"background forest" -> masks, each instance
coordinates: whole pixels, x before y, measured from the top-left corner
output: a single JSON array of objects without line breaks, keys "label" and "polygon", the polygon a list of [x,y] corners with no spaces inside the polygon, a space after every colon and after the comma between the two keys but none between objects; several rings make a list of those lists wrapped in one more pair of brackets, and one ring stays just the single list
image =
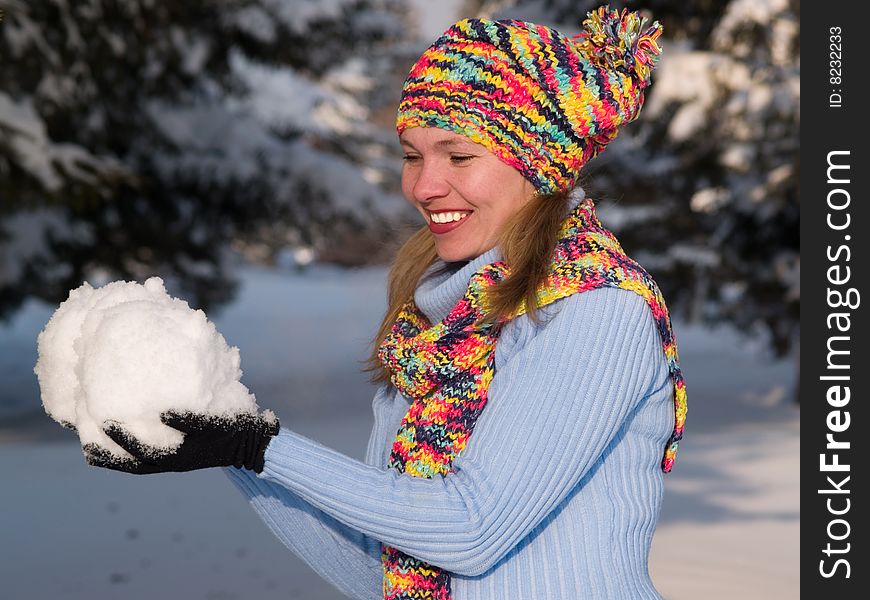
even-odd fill
[{"label": "background forest", "polygon": [[[391,0],[250,0],[163,2],[156,0],[1,0],[7,17],[0,28],[0,318],[7,318],[30,296],[57,303],[81,282],[163,275],[198,306],[209,308],[231,299],[236,281],[226,265],[228,247],[255,261],[316,260],[351,265],[386,261],[414,218],[398,195],[399,154],[392,125],[402,78],[433,35],[426,27],[426,4]],[[627,129],[585,173],[586,193],[601,200],[603,216],[631,252],[659,280],[673,312],[693,321],[731,321],[744,331],[762,335],[779,356],[797,344],[799,308],[799,2],[784,0],[654,0],[625,6],[648,9],[664,26],[664,57],[639,122]],[[594,2],[573,0],[475,1],[445,3],[459,15],[509,16],[548,23],[572,34]]]}]

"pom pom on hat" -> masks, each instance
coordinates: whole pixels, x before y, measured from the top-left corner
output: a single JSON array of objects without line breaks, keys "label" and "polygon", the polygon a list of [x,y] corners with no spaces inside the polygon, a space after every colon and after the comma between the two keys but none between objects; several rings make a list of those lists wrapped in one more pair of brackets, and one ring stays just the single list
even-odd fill
[{"label": "pom pom on hat", "polygon": [[663,29],[657,21],[644,29],[647,20],[635,12],[630,12],[624,8],[621,13],[603,6],[588,13],[583,25],[585,31],[575,36],[578,51],[586,55],[590,61],[600,67],[622,72],[635,78],[641,88],[649,86],[651,74],[661,53],[657,40]]},{"label": "pom pom on hat", "polygon": [[661,50],[657,43],[662,27],[656,22],[645,28],[646,21],[636,12],[610,10],[604,6],[588,13],[581,33],[572,39],[549,27],[519,20],[465,19],[454,24],[423,53],[405,81],[397,117],[397,133],[414,126],[438,127],[467,136],[522,173],[542,194],[572,189],[583,166],[617,136],[619,126],[636,119]]}]

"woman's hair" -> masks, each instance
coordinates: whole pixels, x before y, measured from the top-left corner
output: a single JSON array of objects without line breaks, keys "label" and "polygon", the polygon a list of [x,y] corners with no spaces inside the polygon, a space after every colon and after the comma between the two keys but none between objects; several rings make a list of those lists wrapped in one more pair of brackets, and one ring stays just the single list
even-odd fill
[{"label": "woman's hair", "polygon": [[[510,268],[510,275],[494,288],[490,295],[490,304],[482,322],[495,323],[510,316],[525,303],[527,315],[537,322],[538,305],[536,292],[547,276],[562,222],[566,216],[569,191],[548,194],[537,194],[507,222],[499,237],[499,245],[504,260]],[[388,308],[374,340],[372,352],[366,364],[366,371],[374,373],[372,380],[375,384],[389,382],[389,372],[378,359],[378,349],[390,331],[404,305],[411,300],[422,276],[437,258],[434,237],[427,227],[423,227],[411,236],[399,250],[390,270],[388,282]]]}]

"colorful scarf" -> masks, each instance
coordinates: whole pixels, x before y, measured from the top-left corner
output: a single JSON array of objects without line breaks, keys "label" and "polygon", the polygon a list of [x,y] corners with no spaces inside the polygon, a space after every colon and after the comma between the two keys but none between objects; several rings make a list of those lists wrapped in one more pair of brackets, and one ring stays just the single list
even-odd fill
[{"label": "colorful scarf", "polygon": [[[508,267],[502,260],[481,267],[471,276],[466,292],[443,321],[432,326],[412,301],[403,307],[390,333],[379,348],[379,357],[391,373],[391,382],[413,401],[397,433],[388,466],[415,477],[448,476],[453,470],[453,462],[465,447],[477,420],[487,403],[489,385],[494,375],[495,346],[501,327],[509,318],[495,324],[477,324],[486,311],[490,290],[508,275]],[[595,215],[593,202],[587,198],[575,208],[563,223],[550,274],[538,292],[538,305],[544,306],[573,294],[602,287],[616,287],[636,292],[646,300],[656,321],[674,387],[675,427],[665,447],[662,468],[666,473],[671,470],[682,434],[686,412],[686,394],[675,341],[667,309],[657,285],[646,271],[626,255],[612,233],[603,228]],[[450,600],[450,580],[447,572],[385,545],[382,554],[384,566],[384,598],[388,600],[422,599]],[[525,314],[526,306],[522,305],[510,318]]]}]

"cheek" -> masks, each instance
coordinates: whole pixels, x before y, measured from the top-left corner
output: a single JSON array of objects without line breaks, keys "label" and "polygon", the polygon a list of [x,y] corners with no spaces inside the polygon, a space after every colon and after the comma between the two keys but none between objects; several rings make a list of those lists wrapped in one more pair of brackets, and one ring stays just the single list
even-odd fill
[{"label": "cheek", "polygon": [[402,194],[409,203],[414,204],[413,196],[412,196],[410,191],[414,189],[414,185],[411,181],[411,177],[407,174],[407,169],[402,169]]},{"label": "cheek", "polygon": [[415,204],[412,193],[414,185],[413,178],[408,169],[406,167],[402,169],[401,178],[401,187],[402,193],[406,201],[412,204]]}]

